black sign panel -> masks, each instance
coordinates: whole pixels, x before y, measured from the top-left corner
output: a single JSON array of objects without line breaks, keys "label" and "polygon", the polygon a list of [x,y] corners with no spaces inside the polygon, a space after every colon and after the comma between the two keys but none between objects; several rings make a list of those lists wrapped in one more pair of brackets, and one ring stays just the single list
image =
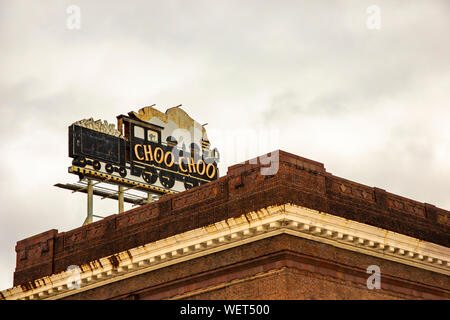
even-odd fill
[{"label": "black sign panel", "polygon": [[[73,165],[80,167],[90,166],[93,170],[113,175],[117,173],[123,178],[148,185],[160,186],[167,189],[180,191],[184,189],[188,189],[208,182],[217,179],[218,175],[216,154],[208,149],[209,142],[204,142],[207,146],[203,148],[193,143],[180,149],[173,137],[169,136],[166,142],[162,142],[163,127],[122,116],[121,121],[124,137],[110,134],[88,128],[82,124],[74,124],[69,127],[69,156],[74,158]],[[173,188],[177,180],[182,183]]]},{"label": "black sign panel", "polygon": [[102,161],[119,165],[125,165],[125,144],[124,140],[118,137],[83,127],[76,125],[69,126],[69,156],[73,158],[79,158],[86,157],[96,159]]}]

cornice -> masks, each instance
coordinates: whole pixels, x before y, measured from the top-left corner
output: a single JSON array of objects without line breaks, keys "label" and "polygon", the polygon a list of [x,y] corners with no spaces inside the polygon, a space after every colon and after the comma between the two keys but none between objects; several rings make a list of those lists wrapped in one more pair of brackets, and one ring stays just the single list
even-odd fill
[{"label": "cornice", "polygon": [[[328,244],[337,247],[443,274],[450,275],[450,249],[446,247],[387,230],[307,208],[290,204],[284,204],[246,213],[236,218],[230,218],[207,226],[182,233],[90,262],[75,269],[44,277],[31,282],[26,286],[18,286],[2,291],[1,294],[4,299],[58,299],[161,268],[266,238],[281,234],[288,234]],[[75,279],[78,270],[80,277],[80,289],[69,289],[68,284],[70,279]]]}]

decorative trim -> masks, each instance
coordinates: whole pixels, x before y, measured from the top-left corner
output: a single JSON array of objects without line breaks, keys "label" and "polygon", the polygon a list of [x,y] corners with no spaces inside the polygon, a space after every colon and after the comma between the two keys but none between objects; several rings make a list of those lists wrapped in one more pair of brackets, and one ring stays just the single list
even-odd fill
[{"label": "decorative trim", "polygon": [[229,219],[163,239],[85,264],[78,268],[81,284],[80,289],[68,289],[68,279],[73,278],[77,270],[66,271],[39,279],[30,284],[32,289],[27,290],[20,285],[0,292],[5,299],[58,299],[161,268],[262,239],[281,234],[289,234],[392,261],[443,274],[450,275],[450,249],[445,247],[383,229],[303,207],[285,204],[247,213],[235,218]]}]

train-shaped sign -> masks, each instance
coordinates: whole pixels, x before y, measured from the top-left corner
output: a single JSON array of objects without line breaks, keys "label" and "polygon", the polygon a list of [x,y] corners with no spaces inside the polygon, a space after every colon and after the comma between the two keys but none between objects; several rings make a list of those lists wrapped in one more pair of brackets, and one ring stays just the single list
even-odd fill
[{"label": "train-shaped sign", "polygon": [[120,114],[117,118],[118,123],[117,130],[113,124],[109,124],[105,121],[89,119],[79,121],[69,126],[69,155],[73,160],[69,172],[79,175],[80,179],[85,177],[111,183],[124,185],[135,189],[163,194],[183,191],[219,178],[218,168],[219,154],[217,148],[211,149],[205,128],[193,119],[183,110],[179,107],[169,108],[164,114],[152,106],[143,108],[136,112],[129,112],[128,116]]}]

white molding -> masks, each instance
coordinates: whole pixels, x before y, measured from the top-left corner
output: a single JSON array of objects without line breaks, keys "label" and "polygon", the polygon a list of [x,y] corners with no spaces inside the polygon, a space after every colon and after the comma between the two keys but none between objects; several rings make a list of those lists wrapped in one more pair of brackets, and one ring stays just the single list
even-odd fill
[{"label": "white molding", "polygon": [[1,292],[6,299],[59,299],[101,286],[171,265],[280,234],[288,234],[324,243],[338,247],[432,271],[450,276],[450,252],[449,248],[383,229],[303,207],[285,204],[247,213],[236,218],[227,219],[208,226],[185,232],[119,253],[114,255],[120,263],[115,269],[110,261],[111,255],[81,266],[79,270],[81,285],[80,289],[69,289],[67,285],[69,277],[74,276],[74,271],[66,271],[39,279],[34,281],[34,289],[23,291],[20,285]]}]

